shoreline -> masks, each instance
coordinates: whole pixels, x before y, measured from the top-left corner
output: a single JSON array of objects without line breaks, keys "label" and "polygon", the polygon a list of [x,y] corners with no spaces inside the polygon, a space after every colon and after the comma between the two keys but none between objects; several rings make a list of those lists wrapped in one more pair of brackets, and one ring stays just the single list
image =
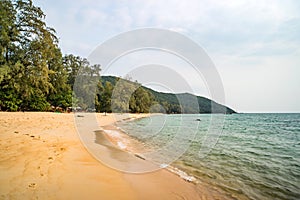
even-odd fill
[{"label": "shoreline", "polygon": [[[139,141],[136,139],[130,136],[121,128],[115,123],[112,124],[107,126],[102,126],[104,134],[107,138],[115,147],[132,154],[138,158],[152,162],[146,158],[143,154],[145,152],[141,152],[144,146],[141,141]],[[172,173],[173,173],[182,179],[190,183],[197,184],[198,180],[193,176],[182,170],[172,165],[162,164],[158,167],[162,170],[166,170]],[[124,122],[136,120],[139,120],[143,118],[150,117],[150,115],[148,116],[144,116],[140,118],[135,118],[127,119],[123,120]]]},{"label": "shoreline", "polygon": [[[189,199],[214,199],[203,196],[205,192],[201,191],[192,184],[165,170],[158,170],[157,172],[141,174],[130,174],[118,171],[108,167],[94,158],[83,145],[76,130],[74,117],[74,113],[20,112],[0,112],[0,182],[1,186],[0,191],[0,198],[5,199],[81,199],[88,197],[90,199],[180,199],[184,198]],[[114,121],[111,116],[105,116],[101,114],[96,114],[100,126],[112,124]],[[100,153],[109,155],[106,147],[102,146]]]},{"label": "shoreline", "polygon": [[[104,134],[110,142],[118,148],[122,150],[130,153],[141,159],[152,162],[146,158],[141,151],[144,146],[141,141],[135,138],[128,135],[125,130],[124,130],[117,125],[117,122],[116,122],[108,126],[102,126]],[[153,171],[159,171],[159,170],[167,172],[172,174],[176,176],[182,180],[186,182],[186,184],[191,184],[196,187],[197,187],[197,191],[202,191],[202,198],[206,199],[216,199],[214,198],[223,199],[236,199],[232,196],[229,196],[213,186],[208,183],[204,183],[199,177],[194,176],[180,167],[175,165],[171,163],[170,165],[160,166],[160,169]],[[123,123],[127,123],[127,121],[140,120],[147,117],[151,117],[151,115],[147,115],[149,116],[144,116],[140,118],[134,118],[123,120]]]},{"label": "shoreline", "polygon": [[[168,190],[173,190],[173,188],[177,188],[171,192],[177,195],[173,197],[166,196],[162,199],[175,199],[179,198],[196,199],[202,199],[200,196],[199,190],[196,186],[194,177],[188,176],[185,172],[180,170],[173,166],[163,167],[163,168],[158,166],[143,156],[143,155],[140,151],[143,147],[142,143],[136,139],[126,134],[117,124],[118,122],[125,123],[135,120],[139,120],[148,117],[152,116],[149,114],[139,114],[137,117],[134,113],[133,116],[120,119],[115,122],[111,124],[102,126],[100,125],[103,130],[100,132],[96,133],[96,137],[100,135],[101,140],[108,140],[103,142],[95,140],[96,143],[102,145],[104,143],[111,142],[110,146],[112,146],[122,152],[127,153],[134,156],[135,162],[139,162],[141,159],[147,165],[153,165],[155,169],[148,172],[137,173],[133,173],[129,172],[124,174],[125,178],[134,186],[135,190],[142,191],[140,197],[144,199],[162,198],[164,191],[158,192],[159,196],[154,195],[148,192],[147,197],[144,196],[146,192],[144,189],[151,187],[157,187],[154,185],[150,185],[142,179],[138,180],[141,176],[148,176],[149,179],[153,179],[154,173],[157,180],[153,180],[153,182],[157,182],[158,180],[165,185],[173,185],[168,181],[173,180],[177,182],[186,186],[189,192],[184,192],[178,193],[181,189],[177,186],[173,186]],[[127,160],[126,156],[120,156],[120,152],[118,159]],[[148,186],[144,188],[140,188],[140,185],[146,185]],[[180,184],[179,187],[183,187]],[[157,190],[157,188],[152,190]],[[139,152],[136,150],[139,149]]]}]

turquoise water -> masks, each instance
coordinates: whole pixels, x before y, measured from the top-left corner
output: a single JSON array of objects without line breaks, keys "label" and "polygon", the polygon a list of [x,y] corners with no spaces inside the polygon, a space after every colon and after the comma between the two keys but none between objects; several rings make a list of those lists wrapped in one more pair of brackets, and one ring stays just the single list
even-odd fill
[{"label": "turquoise water", "polygon": [[[229,197],[236,199],[300,199],[300,114],[235,114],[224,116],[224,122],[222,132],[216,144],[208,154],[202,158],[199,157],[199,151],[204,140],[208,133],[212,115],[161,115],[130,122],[121,125],[121,128],[125,130],[128,134],[142,142],[145,146],[153,151],[160,149],[175,137],[179,130],[184,132],[188,136],[189,146],[183,155],[171,164],[217,189]],[[188,127],[181,129],[177,127],[188,125]],[[195,134],[187,134],[195,130]]]}]

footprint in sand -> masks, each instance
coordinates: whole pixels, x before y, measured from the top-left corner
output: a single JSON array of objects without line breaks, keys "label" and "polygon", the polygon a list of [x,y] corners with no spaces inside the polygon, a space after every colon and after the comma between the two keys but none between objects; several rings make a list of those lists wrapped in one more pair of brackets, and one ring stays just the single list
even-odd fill
[{"label": "footprint in sand", "polygon": [[35,183],[31,183],[27,186],[30,188],[35,188],[37,184]]}]

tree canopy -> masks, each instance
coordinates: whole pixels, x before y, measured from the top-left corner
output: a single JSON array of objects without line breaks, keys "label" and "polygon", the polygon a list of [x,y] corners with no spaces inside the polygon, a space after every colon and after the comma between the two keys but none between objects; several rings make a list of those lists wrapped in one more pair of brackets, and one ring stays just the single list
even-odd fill
[{"label": "tree canopy", "polygon": [[67,74],[62,63],[62,55],[58,45],[58,40],[55,34],[55,30],[46,26],[44,20],[45,16],[41,9],[34,6],[31,0],[3,0],[0,4],[0,45],[1,54],[0,57],[0,85],[1,89],[0,96],[0,102],[1,110],[9,110],[13,111],[20,110],[47,110],[51,104],[62,104],[66,105],[71,102],[65,98],[69,95],[69,87],[66,82],[67,78]]}]

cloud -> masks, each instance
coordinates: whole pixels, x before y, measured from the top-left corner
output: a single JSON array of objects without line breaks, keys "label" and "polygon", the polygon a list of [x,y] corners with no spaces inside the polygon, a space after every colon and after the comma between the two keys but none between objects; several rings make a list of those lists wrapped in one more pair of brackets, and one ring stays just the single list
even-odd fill
[{"label": "cloud", "polygon": [[155,27],[166,28],[190,35],[194,36],[197,40],[215,51],[230,48],[229,45],[235,48],[246,43],[263,43],[266,41],[281,38],[288,38],[293,41],[299,34],[299,16],[297,8],[300,8],[299,3],[292,1],[262,1],[211,1],[205,0],[201,1],[195,0],[186,1],[178,0],[173,0],[159,1],[153,0],[141,1],[137,0],[115,1],[91,1],[76,0],[68,4],[63,1],[46,1],[36,0],[37,3],[46,7],[47,19],[58,29],[58,33],[67,37],[85,40],[90,43],[97,42],[97,37],[102,38],[122,32],[137,28],[148,27]]}]

